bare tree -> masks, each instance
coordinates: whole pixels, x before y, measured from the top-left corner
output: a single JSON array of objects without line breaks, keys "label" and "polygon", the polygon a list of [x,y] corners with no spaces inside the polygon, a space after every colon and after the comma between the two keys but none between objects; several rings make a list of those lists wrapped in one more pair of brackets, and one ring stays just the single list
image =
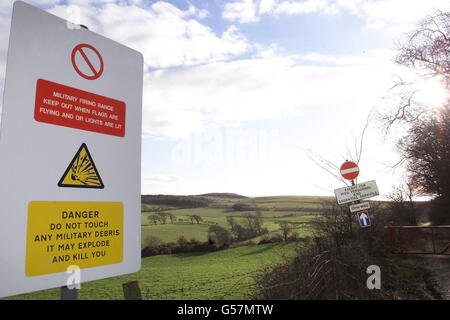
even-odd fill
[{"label": "bare tree", "polygon": [[450,12],[445,12],[438,10],[434,14],[428,16],[420,22],[417,29],[410,33],[406,42],[400,45],[400,49],[395,61],[399,64],[415,69],[420,72],[422,77],[428,77],[443,76],[446,81],[447,88],[449,86],[450,74]]},{"label": "bare tree", "polygon": [[169,219],[170,219],[172,224],[174,223],[175,220],[176,222],[176,216],[174,214],[168,213],[166,214]]},{"label": "bare tree", "polygon": [[153,214],[151,216],[150,214],[147,218],[149,222],[151,222],[156,225],[159,220],[160,222],[160,218],[157,215]]},{"label": "bare tree", "polygon": [[[431,109],[423,102],[416,101],[415,97],[418,92],[410,82],[399,79],[392,89],[399,91],[400,100],[390,111],[380,116],[387,134],[392,126],[399,125],[407,129],[407,134],[398,140],[397,146],[401,156],[400,160],[394,167],[405,164],[409,176],[407,184],[419,194],[433,196],[439,204],[435,209],[450,220],[450,99],[445,100],[441,107],[436,110]],[[399,47],[399,52],[395,60],[397,64],[408,67],[423,79],[439,76],[444,89],[450,90],[450,12],[437,11],[432,15],[426,17]]]},{"label": "bare tree", "polygon": [[197,223],[198,224],[202,221],[203,221],[202,217],[201,217],[197,215],[193,215],[192,217]]},{"label": "bare tree", "polygon": [[[442,85],[449,90],[450,86],[450,12],[445,12],[437,10],[433,15],[428,16],[420,22],[416,29],[409,34],[406,41],[398,44],[399,47],[395,62],[400,65],[405,66],[416,72],[419,77],[425,79],[439,76],[442,80]],[[416,100],[418,91],[414,86],[414,81],[408,81],[399,77],[391,88],[390,93],[396,93],[399,100],[396,107],[389,113],[380,114],[380,116],[387,134],[394,124],[406,125],[415,123],[420,120],[429,113],[429,108],[422,102]]]},{"label": "bare tree", "polygon": [[392,200],[392,213],[394,217],[399,220],[394,222],[401,224],[407,223],[411,225],[417,225],[416,206],[413,199],[416,194],[416,189],[410,178],[405,178],[401,183],[393,187],[392,192],[388,196],[389,199]]},{"label": "bare tree", "polygon": [[289,239],[289,236],[293,229],[292,225],[289,223],[285,221],[281,221],[278,223],[282,232],[283,238],[283,239],[286,243]]},{"label": "bare tree", "polygon": [[[369,112],[366,118],[366,121],[364,126],[359,137],[354,138],[352,149],[347,145],[345,160],[350,160],[358,164],[360,163],[362,157],[364,144],[364,139],[367,131],[374,118],[375,114],[375,106]],[[336,164],[314,151],[310,149],[306,149],[305,152],[308,157],[319,167],[331,175],[338,180],[342,182],[347,185],[349,185],[349,182],[341,176],[339,168]]]}]

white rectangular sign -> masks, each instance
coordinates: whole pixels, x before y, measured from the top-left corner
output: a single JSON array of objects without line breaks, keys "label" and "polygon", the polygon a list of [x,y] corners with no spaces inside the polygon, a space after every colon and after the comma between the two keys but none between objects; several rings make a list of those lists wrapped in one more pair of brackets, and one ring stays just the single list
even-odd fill
[{"label": "white rectangular sign", "polygon": [[349,206],[351,212],[358,212],[364,210],[366,210],[370,208],[370,204],[367,202],[363,203],[362,203],[351,205],[350,204],[350,208]]},{"label": "white rectangular sign", "polygon": [[66,271],[80,268],[80,282],[90,281],[138,271],[140,267],[140,202],[143,57],[139,52],[17,0],[14,5],[7,62],[0,139],[0,297],[67,285],[70,275]]},{"label": "white rectangular sign", "polygon": [[373,197],[379,195],[378,189],[375,180],[357,184],[353,186],[346,187],[334,190],[335,194],[338,204],[343,204],[363,199]]}]

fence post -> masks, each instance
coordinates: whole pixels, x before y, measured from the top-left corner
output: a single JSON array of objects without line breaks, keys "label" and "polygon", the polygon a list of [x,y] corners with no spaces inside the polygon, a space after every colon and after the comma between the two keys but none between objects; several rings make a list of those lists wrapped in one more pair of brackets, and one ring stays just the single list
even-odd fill
[{"label": "fence post", "polygon": [[62,286],[60,290],[60,296],[61,300],[78,300],[78,291],[80,291],[76,288],[69,289],[67,286]]},{"label": "fence post", "polygon": [[142,300],[141,291],[139,285],[139,281],[135,280],[136,281],[130,281],[122,284],[123,287],[123,291],[125,300]]},{"label": "fence post", "polygon": [[435,237],[434,234],[434,228],[431,228],[432,243],[433,249],[433,254],[436,254]]}]

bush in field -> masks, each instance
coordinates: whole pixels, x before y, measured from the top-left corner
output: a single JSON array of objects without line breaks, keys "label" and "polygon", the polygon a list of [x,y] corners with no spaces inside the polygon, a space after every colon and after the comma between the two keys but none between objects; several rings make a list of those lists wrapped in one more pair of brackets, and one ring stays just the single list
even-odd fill
[{"label": "bush in field", "polygon": [[248,213],[244,215],[245,220],[244,225],[239,224],[233,217],[229,216],[227,217],[227,221],[230,226],[231,232],[237,241],[244,241],[268,233],[267,229],[262,227],[263,223],[262,217],[260,212],[256,212],[258,213],[252,214]]},{"label": "bush in field", "polygon": [[283,237],[283,239],[286,243],[289,239],[289,236],[291,233],[293,229],[293,227],[290,223],[283,221],[281,221],[277,224],[279,224]]},{"label": "bush in field", "polygon": [[208,232],[208,239],[218,247],[225,247],[230,245],[233,241],[233,239],[231,233],[226,229],[220,226],[216,225],[213,225],[209,227]]},{"label": "bush in field", "polygon": [[188,242],[186,238],[183,235],[177,238],[177,242],[178,246],[182,248],[186,248],[188,244]]},{"label": "bush in field", "polygon": [[274,235],[270,237],[270,242],[273,243],[281,242],[283,241],[283,237],[281,235],[277,234]]},{"label": "bush in field", "polygon": [[147,236],[144,242],[144,246],[146,247],[155,248],[162,244],[164,242],[159,238],[157,237],[152,235],[148,235],[150,236]]},{"label": "bush in field", "polygon": [[201,242],[195,238],[191,238],[189,241],[189,245],[193,246],[197,246],[197,245],[201,244]]},{"label": "bush in field", "polygon": [[159,216],[155,215],[156,214],[152,214],[147,216],[147,220],[151,223],[156,225],[160,220]]},{"label": "bush in field", "polygon": [[193,252],[210,252],[219,249],[214,243],[205,242],[201,242],[195,238],[191,238],[188,242],[184,236],[180,236],[177,240],[177,243],[170,242],[168,243],[164,243],[158,238],[153,236],[149,236],[145,242],[144,240],[144,247],[141,252],[141,256],[145,257],[163,254],[175,254]]},{"label": "bush in field", "polygon": [[244,203],[238,202],[233,205],[232,208],[235,211],[249,211],[254,210],[254,209],[251,205]]}]

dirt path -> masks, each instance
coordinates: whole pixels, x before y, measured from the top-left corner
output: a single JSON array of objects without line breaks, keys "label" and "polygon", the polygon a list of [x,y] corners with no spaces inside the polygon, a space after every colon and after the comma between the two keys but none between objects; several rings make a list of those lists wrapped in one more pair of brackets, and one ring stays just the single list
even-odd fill
[{"label": "dirt path", "polygon": [[450,300],[450,255],[422,255],[422,262],[423,266],[428,272],[425,279],[427,286],[428,291],[432,294],[432,296],[436,299]]},{"label": "dirt path", "polygon": [[450,300],[450,256],[436,255],[427,255],[423,257],[424,266],[429,272],[429,284],[435,288],[427,288],[431,291],[435,291],[433,295],[436,299]]}]

